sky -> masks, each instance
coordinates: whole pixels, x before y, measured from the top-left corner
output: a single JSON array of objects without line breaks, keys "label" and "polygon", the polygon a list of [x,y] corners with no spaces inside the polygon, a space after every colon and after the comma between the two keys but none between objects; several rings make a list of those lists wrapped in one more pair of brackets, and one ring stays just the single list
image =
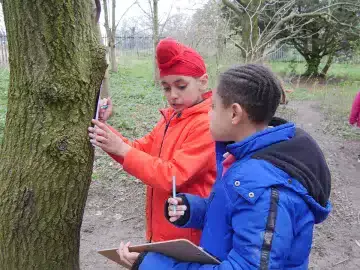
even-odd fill
[{"label": "sky", "polygon": [[[159,16],[159,21],[165,20],[169,14],[183,13],[192,14],[198,9],[202,6],[205,1],[197,0],[158,0]],[[120,24],[125,20],[127,20],[141,16],[145,16],[143,10],[150,12],[149,4],[149,0],[137,0],[138,6],[137,4],[133,5],[136,0],[117,0],[116,7],[116,21],[122,18]],[[100,22],[103,24],[104,22],[103,11],[101,15]],[[105,33],[103,25],[102,27],[102,32]],[[110,5],[112,0],[107,0]],[[109,9],[109,15],[111,12]],[[141,7],[140,9],[139,4]]]}]

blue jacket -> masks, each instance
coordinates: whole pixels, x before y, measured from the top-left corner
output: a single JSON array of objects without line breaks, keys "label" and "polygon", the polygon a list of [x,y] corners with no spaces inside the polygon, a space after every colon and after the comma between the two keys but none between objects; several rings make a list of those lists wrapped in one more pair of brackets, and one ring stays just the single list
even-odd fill
[{"label": "blue jacket", "polygon": [[[218,176],[210,197],[206,199],[185,193],[185,202],[189,207],[189,214],[185,220],[179,221],[185,227],[197,228],[203,230],[200,246],[221,261],[221,265],[201,265],[197,263],[180,262],[161,254],[153,253],[143,254],[139,267],[140,270],[155,269],[159,270],[166,269],[215,269],[290,269],[294,270],[307,269],[312,242],[314,224],[321,222],[327,217],[331,209],[329,200],[331,181],[330,173],[321,150],[310,136],[290,123],[285,123],[278,126],[264,130],[238,143],[227,144],[218,142],[216,148]],[[236,160],[222,177],[224,155],[226,151],[235,156]]]}]

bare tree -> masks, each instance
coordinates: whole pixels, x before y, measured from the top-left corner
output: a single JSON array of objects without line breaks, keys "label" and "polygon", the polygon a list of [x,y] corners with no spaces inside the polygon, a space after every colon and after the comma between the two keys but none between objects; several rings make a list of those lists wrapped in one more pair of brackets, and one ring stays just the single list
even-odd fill
[{"label": "bare tree", "polygon": [[136,0],[127,8],[118,21],[116,21],[116,0],[110,0],[111,1],[111,26],[110,28],[109,11],[109,6],[108,0],[103,0],[103,4],[105,21],[104,26],[105,26],[108,45],[108,51],[109,55],[108,57],[111,64],[111,71],[113,72],[117,72],[118,68],[116,54],[116,31],[119,24],[128,11],[139,1]]},{"label": "bare tree", "polygon": [[[159,77],[159,71],[157,66],[155,56],[156,58],[156,48],[159,42],[159,25],[158,8],[158,4],[159,0],[153,0],[153,8],[152,6],[153,14],[153,33],[154,53],[154,80],[155,84],[157,84]],[[151,6],[151,1],[149,0],[150,8]]]},{"label": "bare tree", "polygon": [[148,4],[149,12],[148,12],[138,3],[139,8],[143,11],[144,14],[151,23],[152,36],[153,40],[154,56],[153,61],[154,71],[153,75],[154,73],[153,79],[155,84],[157,84],[159,76],[159,72],[157,66],[155,56],[156,58],[156,47],[159,41],[159,17],[158,6],[159,0],[148,0]]},{"label": "bare tree", "polygon": [[108,10],[109,10],[108,0],[103,0],[104,14],[105,18],[105,22],[104,26],[105,26],[108,45],[108,51],[110,51],[110,55],[111,71],[113,72],[117,72],[118,67],[117,66],[116,56],[115,45],[115,37],[116,31],[115,24],[116,26],[115,18],[116,0],[111,0],[112,2],[112,16],[111,21],[112,25],[110,28],[109,18],[109,14]]},{"label": "bare tree", "polygon": [[255,0],[238,0],[234,1],[228,0],[222,0],[222,2],[231,12],[226,15],[235,17],[241,29],[236,29],[234,34],[239,34],[239,38],[233,35],[226,37],[234,42],[235,46],[239,48],[242,52],[246,62],[252,62],[261,61],[269,54],[279,48],[279,45],[302,35],[306,38],[317,33],[304,34],[302,30],[307,26],[319,18],[324,18],[329,21],[333,19],[329,13],[329,9],[345,3],[338,3],[319,8],[312,11],[300,13],[296,7],[297,1],[295,0],[286,1],[280,0],[271,1]]},{"label": "bare tree", "polygon": [[164,18],[164,20],[159,19],[159,0],[148,0],[147,2],[149,11],[148,11],[142,7],[139,3],[137,3],[139,7],[143,12],[149,22],[151,22],[150,28],[152,33],[154,52],[154,83],[157,84],[158,82],[159,76],[159,72],[156,63],[155,55],[156,46],[157,46],[160,39],[160,35],[164,33],[164,30],[167,24],[171,18],[171,12],[173,8],[173,6],[174,0],[172,2],[170,10],[169,10]]}]

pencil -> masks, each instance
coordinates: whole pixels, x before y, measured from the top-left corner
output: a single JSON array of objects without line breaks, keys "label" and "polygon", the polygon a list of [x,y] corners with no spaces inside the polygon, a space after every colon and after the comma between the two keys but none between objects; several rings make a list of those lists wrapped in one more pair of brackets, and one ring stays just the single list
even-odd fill
[{"label": "pencil", "polygon": [[[176,199],[176,176],[173,176],[172,179],[172,183],[173,189],[172,187],[173,194],[173,198]],[[176,214],[176,205],[173,206],[173,210]]]}]

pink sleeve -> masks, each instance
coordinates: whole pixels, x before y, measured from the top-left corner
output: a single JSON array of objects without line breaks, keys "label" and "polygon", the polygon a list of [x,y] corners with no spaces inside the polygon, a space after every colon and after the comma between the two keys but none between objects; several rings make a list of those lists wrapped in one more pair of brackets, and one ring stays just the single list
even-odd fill
[{"label": "pink sleeve", "polygon": [[360,116],[360,91],[359,91],[354,100],[351,111],[349,119],[349,123],[352,125],[354,125],[358,120]]}]

